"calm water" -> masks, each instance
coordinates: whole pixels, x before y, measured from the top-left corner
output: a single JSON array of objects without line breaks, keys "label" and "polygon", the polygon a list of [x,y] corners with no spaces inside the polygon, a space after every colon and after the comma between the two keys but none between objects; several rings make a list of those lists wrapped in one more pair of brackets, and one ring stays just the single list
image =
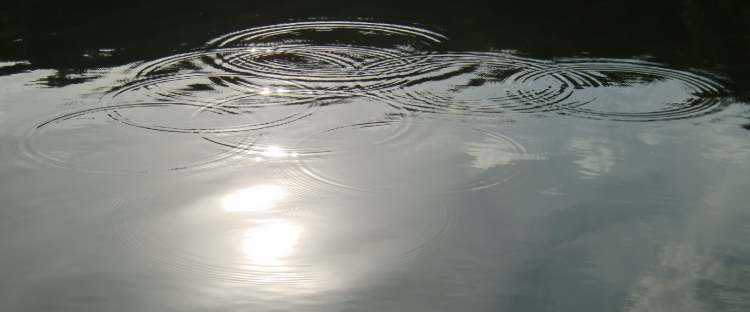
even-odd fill
[{"label": "calm water", "polygon": [[644,1],[554,4],[537,2],[480,4],[371,2],[359,5],[335,1],[315,5],[294,1],[259,4],[225,2],[209,8],[198,2],[133,3],[118,10],[96,3],[51,7],[34,2],[11,5],[2,12],[0,61],[0,311],[750,311],[750,130],[750,5],[740,1]]}]

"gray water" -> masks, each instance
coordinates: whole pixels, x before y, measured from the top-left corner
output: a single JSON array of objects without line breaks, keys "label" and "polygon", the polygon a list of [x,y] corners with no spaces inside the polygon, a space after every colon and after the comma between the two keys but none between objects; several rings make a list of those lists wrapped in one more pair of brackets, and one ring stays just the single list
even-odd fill
[{"label": "gray water", "polygon": [[[11,73],[0,78],[0,311],[750,311],[750,143],[745,125],[750,111],[735,81],[720,71],[671,64],[645,55],[622,58],[586,56],[533,57],[518,50],[453,50],[448,34],[416,25],[350,20],[310,20],[236,29],[190,49],[176,46],[167,55],[69,73],[56,83],[54,69],[10,70],[30,64],[20,59],[0,64]],[[121,52],[104,47],[87,53],[84,58],[106,58]]]}]

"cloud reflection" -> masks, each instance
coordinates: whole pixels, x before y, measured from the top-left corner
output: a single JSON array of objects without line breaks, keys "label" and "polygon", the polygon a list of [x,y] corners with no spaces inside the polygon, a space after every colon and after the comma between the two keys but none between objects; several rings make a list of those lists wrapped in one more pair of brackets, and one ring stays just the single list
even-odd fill
[{"label": "cloud reflection", "polygon": [[603,140],[601,141],[590,139],[574,138],[570,146],[578,154],[579,158],[575,162],[579,167],[578,172],[584,177],[595,177],[610,173],[615,164],[616,159],[614,151],[608,147],[609,143]]},{"label": "cloud reflection", "polygon": [[486,170],[496,166],[507,165],[513,161],[513,154],[508,151],[504,151],[499,148],[495,142],[478,142],[476,143],[472,143],[467,146],[466,152],[470,155],[474,157],[470,166],[476,168],[483,170]]}]

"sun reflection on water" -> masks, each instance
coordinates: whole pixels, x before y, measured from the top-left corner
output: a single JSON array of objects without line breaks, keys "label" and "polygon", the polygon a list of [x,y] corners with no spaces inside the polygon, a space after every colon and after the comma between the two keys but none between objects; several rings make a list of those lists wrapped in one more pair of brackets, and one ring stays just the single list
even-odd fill
[{"label": "sun reflection on water", "polygon": [[259,225],[250,229],[244,234],[242,247],[245,256],[256,265],[279,265],[282,259],[291,255],[294,251],[297,245],[303,229],[299,226],[286,221],[276,221]]},{"label": "sun reflection on water", "polygon": [[[270,219],[252,219],[254,225],[247,229],[241,239],[241,248],[246,258],[256,265],[269,266],[280,266],[280,260],[292,254],[299,241],[302,229],[299,225],[277,217]],[[285,190],[280,186],[269,184],[262,184],[243,189],[227,195],[222,199],[223,209],[227,212],[260,212],[269,213],[286,195]]]},{"label": "sun reflection on water", "polygon": [[222,201],[224,210],[228,212],[253,212],[266,211],[271,209],[281,200],[287,195],[281,187],[274,185],[258,185],[244,189],[243,189],[225,196]]},{"label": "sun reflection on water", "polygon": [[288,152],[278,146],[268,146],[262,153],[262,155],[271,158],[277,158],[296,157],[298,156],[296,152]]}]

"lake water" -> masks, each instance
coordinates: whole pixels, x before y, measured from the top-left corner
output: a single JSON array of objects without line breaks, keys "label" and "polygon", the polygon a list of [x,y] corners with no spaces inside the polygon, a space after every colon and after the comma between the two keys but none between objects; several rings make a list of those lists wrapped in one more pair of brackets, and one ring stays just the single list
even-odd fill
[{"label": "lake water", "polygon": [[486,3],[405,3],[376,1],[366,3],[278,1],[272,3],[224,2],[212,6],[198,1],[122,4],[121,10],[96,3],[49,6],[35,2],[14,4],[1,11],[0,54],[0,311],[750,311],[750,149],[750,5],[740,1],[687,1],[642,1]]}]

